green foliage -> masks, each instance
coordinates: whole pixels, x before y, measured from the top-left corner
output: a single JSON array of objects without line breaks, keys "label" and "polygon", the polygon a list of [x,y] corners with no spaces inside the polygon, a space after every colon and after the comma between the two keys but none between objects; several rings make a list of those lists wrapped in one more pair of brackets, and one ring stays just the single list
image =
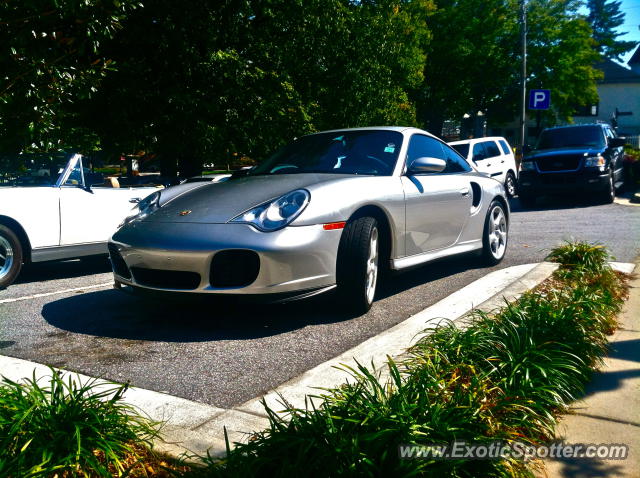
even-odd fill
[{"label": "green foliage", "polygon": [[638,42],[618,40],[618,37],[624,35],[624,33],[617,33],[617,28],[623,25],[625,20],[625,13],[620,10],[621,1],[601,0],[587,0],[586,5],[589,10],[587,20],[593,32],[593,37],[597,44],[597,49],[604,57],[619,60],[622,55],[635,47]]},{"label": "green foliage", "polygon": [[75,121],[72,113],[77,104],[90,98],[108,71],[114,67],[112,60],[103,54],[102,46],[105,41],[112,38],[122,21],[140,2],[133,0],[105,1],[91,0],[22,0],[18,2],[3,0],[0,4],[0,109],[0,151],[17,153],[26,148],[54,150],[67,146],[93,148],[98,138]]},{"label": "green foliage", "polygon": [[491,314],[476,311],[468,318],[471,324],[463,329],[447,323],[429,331],[410,351],[410,358],[399,364],[389,359],[384,378],[362,365],[348,369],[353,379],[338,389],[326,390],[318,407],[308,405],[305,410],[288,409],[289,417],[283,418],[268,409],[270,428],[253,436],[246,444],[239,444],[222,460],[207,458],[205,469],[195,469],[186,476],[199,477],[232,476],[297,476],[302,469],[309,476],[413,476],[480,477],[534,476],[524,462],[511,458],[500,460],[403,460],[398,458],[397,445],[405,444],[449,443],[455,440],[474,442],[496,440],[537,445],[553,437],[557,414],[583,393],[584,387],[607,348],[607,335],[615,325],[615,314],[620,310],[625,291],[621,278],[608,268],[606,252],[578,243],[556,249],[551,254],[565,269],[585,272],[560,276],[540,289],[527,293],[518,300]]},{"label": "green foliage", "polygon": [[33,379],[21,384],[5,379],[0,385],[0,476],[15,477],[49,476],[57,472],[59,476],[64,472],[82,476],[119,476],[127,471],[122,459],[125,455],[129,458],[137,456],[136,446],[147,444],[157,433],[155,425],[141,416],[130,406],[123,403],[121,398],[127,389],[125,385],[99,385],[96,381],[80,382],[70,376],[66,378],[52,368],[49,383],[44,385]]},{"label": "green foliage", "polygon": [[547,257],[548,260],[559,263],[560,267],[556,275],[563,277],[571,277],[585,273],[590,274],[598,274],[610,269],[606,261],[612,258],[603,245],[577,241],[573,242],[567,241],[565,245],[554,248]]}]

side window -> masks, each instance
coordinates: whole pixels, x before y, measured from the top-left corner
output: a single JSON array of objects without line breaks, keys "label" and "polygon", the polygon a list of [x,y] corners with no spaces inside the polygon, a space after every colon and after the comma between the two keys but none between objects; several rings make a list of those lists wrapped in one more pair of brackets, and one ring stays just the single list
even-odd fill
[{"label": "side window", "polygon": [[480,161],[485,159],[488,157],[484,147],[482,143],[477,143],[473,146],[473,150],[472,159],[474,161]]},{"label": "side window", "polygon": [[71,171],[64,184],[66,186],[80,186],[84,187],[83,166],[81,157],[76,162]]},{"label": "side window", "polygon": [[487,153],[487,158],[492,158],[501,155],[500,151],[495,141],[487,141],[483,143],[485,147],[485,149]]},{"label": "side window", "polygon": [[512,153],[512,152],[509,146],[505,140],[499,140],[499,143],[503,153],[506,155],[508,155]]},{"label": "side window", "polygon": [[605,132],[607,139],[608,140],[616,137],[615,133],[609,128],[605,128]]},{"label": "side window", "polygon": [[416,159],[420,157],[431,157],[446,160],[442,147],[439,141],[426,136],[416,134],[411,137],[408,149],[406,165],[408,166]]},{"label": "side window", "polygon": [[463,157],[459,154],[452,148],[447,145],[441,144],[442,148],[445,154],[445,159],[447,163],[446,169],[442,173],[453,173],[466,172],[471,171],[471,167]]}]

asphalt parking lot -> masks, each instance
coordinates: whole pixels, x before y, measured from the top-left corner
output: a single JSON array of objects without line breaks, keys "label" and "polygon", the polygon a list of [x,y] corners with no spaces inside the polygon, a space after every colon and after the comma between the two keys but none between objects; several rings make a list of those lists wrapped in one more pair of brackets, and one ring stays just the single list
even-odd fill
[{"label": "asphalt parking lot", "polygon": [[369,313],[360,317],[349,317],[336,310],[330,294],[290,305],[250,306],[212,301],[207,302],[146,300],[111,289],[112,278],[106,259],[81,260],[27,266],[16,284],[0,292],[0,353],[123,382],[226,408],[254,397],[390,327],[495,269],[543,260],[549,248],[569,238],[601,242],[607,245],[619,261],[632,262],[640,251],[640,208],[618,204],[596,205],[586,200],[553,199],[532,210],[522,211],[517,200],[513,200],[509,247],[505,260],[495,268],[484,268],[473,255],[439,261],[393,277],[379,288],[376,303]]}]

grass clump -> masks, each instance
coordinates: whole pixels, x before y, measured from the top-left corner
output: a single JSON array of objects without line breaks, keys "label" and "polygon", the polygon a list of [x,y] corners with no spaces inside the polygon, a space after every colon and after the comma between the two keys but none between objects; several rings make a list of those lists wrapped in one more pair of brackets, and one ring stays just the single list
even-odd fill
[{"label": "grass clump", "polygon": [[0,385],[0,476],[12,477],[59,476],[121,476],[129,473],[132,466],[157,432],[157,426],[121,400],[128,385],[106,384],[93,380],[82,383],[71,376],[65,377],[53,368],[48,382],[38,381],[34,378],[19,384],[5,378]]},{"label": "grass clump", "polygon": [[607,350],[607,337],[616,327],[616,318],[626,294],[624,278],[608,266],[609,255],[603,246],[577,242],[553,249],[548,258],[561,264],[550,280],[494,313],[475,311],[470,315],[470,325],[462,329],[446,322],[425,334],[410,351],[409,358],[397,363],[389,359],[385,377],[361,365],[348,369],[353,379],[350,383],[324,392],[320,406],[308,405],[303,411],[287,407],[288,416],[283,418],[267,408],[271,426],[229,452],[224,460],[206,459],[206,468],[192,470],[188,477],[249,476],[259,477],[318,476],[405,476],[482,477],[533,476],[531,465],[514,458],[495,460],[401,460],[398,455],[398,445],[450,443],[456,440],[517,442],[537,446],[553,438],[557,415],[584,392],[584,388]]}]

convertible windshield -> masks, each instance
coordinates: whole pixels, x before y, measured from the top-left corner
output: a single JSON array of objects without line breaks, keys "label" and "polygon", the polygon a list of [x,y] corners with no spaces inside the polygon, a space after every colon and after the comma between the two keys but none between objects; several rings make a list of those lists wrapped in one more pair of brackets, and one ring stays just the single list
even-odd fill
[{"label": "convertible windshield", "polygon": [[282,149],[251,171],[250,175],[290,174],[303,173],[325,173],[375,175],[382,176],[391,175],[397,160],[403,139],[402,134],[396,131],[380,130],[361,130],[316,134],[302,137]]},{"label": "convertible windshield", "polygon": [[597,126],[585,126],[583,127],[562,128],[546,130],[542,132],[537,144],[536,149],[540,150],[545,149],[549,149],[575,147],[605,147],[605,139],[601,128]]}]

